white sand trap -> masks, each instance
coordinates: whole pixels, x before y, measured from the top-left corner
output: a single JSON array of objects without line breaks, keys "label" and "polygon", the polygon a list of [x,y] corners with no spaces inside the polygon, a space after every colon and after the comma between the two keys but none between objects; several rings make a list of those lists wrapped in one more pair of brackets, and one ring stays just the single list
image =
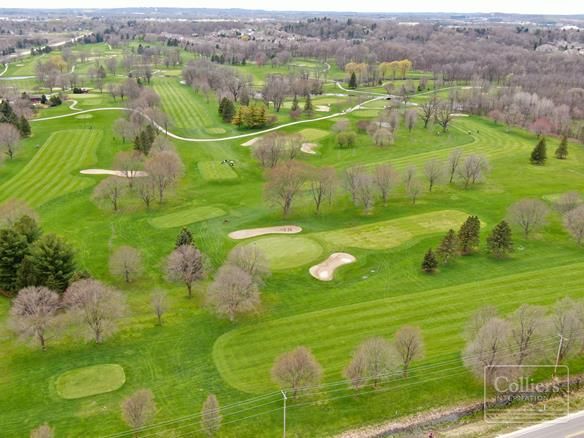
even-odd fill
[{"label": "white sand trap", "polygon": [[246,239],[249,238],[269,234],[294,234],[299,233],[303,230],[301,227],[293,225],[287,225],[283,226],[267,227],[262,228],[248,229],[235,231],[228,234],[229,237],[236,240]]},{"label": "white sand trap", "polygon": [[451,116],[456,117],[468,117],[468,114],[458,113],[452,113]]},{"label": "white sand trap", "polygon": [[326,105],[316,105],[315,107],[315,111],[320,112],[330,112],[330,106]]},{"label": "white sand trap", "polygon": [[[111,175],[123,177],[127,177],[126,176],[125,172],[113,170],[101,169],[87,169],[79,171],[81,174],[92,175]],[[144,177],[148,175],[146,172],[140,171],[134,171],[132,177]]]},{"label": "white sand trap", "polygon": [[301,147],[301,151],[308,154],[316,154],[316,152],[314,150],[314,148],[318,147],[318,144],[314,143],[303,143]]},{"label": "white sand trap", "polygon": [[321,281],[330,281],[333,279],[334,271],[339,267],[348,264],[353,263],[357,260],[353,255],[346,253],[332,253],[326,260],[319,264],[312,266],[309,270],[310,274],[315,278]]},{"label": "white sand trap", "polygon": [[246,142],[241,145],[242,146],[246,147],[254,145],[257,141],[259,141],[261,137],[256,137]]}]

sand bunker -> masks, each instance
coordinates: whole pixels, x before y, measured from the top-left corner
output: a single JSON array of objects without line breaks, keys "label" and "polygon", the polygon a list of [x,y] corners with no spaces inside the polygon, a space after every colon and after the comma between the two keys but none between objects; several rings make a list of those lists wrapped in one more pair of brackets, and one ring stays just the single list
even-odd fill
[{"label": "sand bunker", "polygon": [[330,106],[326,105],[316,105],[315,107],[315,111],[320,112],[330,112]]},{"label": "sand bunker", "polygon": [[241,146],[245,146],[246,147],[254,145],[257,141],[259,141],[261,137],[256,137],[242,144]]},{"label": "sand bunker", "polygon": [[451,116],[454,117],[468,117],[468,114],[458,113],[452,113]]},{"label": "sand bunker", "polygon": [[354,263],[356,259],[353,255],[346,253],[332,253],[326,260],[319,264],[312,266],[309,270],[310,274],[315,278],[322,281],[331,281],[333,278],[334,272],[337,268],[346,264]]},{"label": "sand bunker", "polygon": [[[92,175],[112,175],[117,176],[124,177],[128,176],[125,172],[121,171],[102,169],[87,169],[79,171],[81,174]],[[148,175],[146,172],[140,171],[134,171],[130,176],[135,177],[144,177]]]},{"label": "sand bunker", "polygon": [[308,154],[315,154],[317,153],[313,150],[318,146],[318,144],[312,143],[303,143],[301,147],[301,151]]},{"label": "sand bunker", "polygon": [[296,234],[301,232],[302,228],[298,226],[292,225],[286,225],[284,226],[266,227],[262,228],[248,229],[235,231],[228,234],[229,237],[233,239],[238,240],[269,234]]}]

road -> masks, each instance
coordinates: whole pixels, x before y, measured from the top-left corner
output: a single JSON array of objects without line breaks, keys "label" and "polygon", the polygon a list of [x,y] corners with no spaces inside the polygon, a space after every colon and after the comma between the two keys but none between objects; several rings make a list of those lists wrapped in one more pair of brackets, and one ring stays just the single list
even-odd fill
[{"label": "road", "polygon": [[498,436],[500,438],[584,438],[584,411],[580,411],[572,414],[532,426],[507,434]]}]

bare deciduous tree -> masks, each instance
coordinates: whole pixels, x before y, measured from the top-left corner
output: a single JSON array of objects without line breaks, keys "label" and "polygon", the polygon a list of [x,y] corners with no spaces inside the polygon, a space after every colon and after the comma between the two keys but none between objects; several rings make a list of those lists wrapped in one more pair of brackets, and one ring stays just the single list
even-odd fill
[{"label": "bare deciduous tree", "polygon": [[528,304],[524,304],[515,311],[511,317],[511,339],[513,351],[516,357],[515,364],[520,365],[527,363],[536,363],[526,361],[538,359],[542,352],[537,338],[544,333],[546,328],[546,313],[543,307]]},{"label": "bare deciduous tree", "polygon": [[431,159],[425,164],[424,171],[426,178],[427,178],[429,187],[428,188],[431,193],[433,187],[441,181],[443,174],[443,167],[442,163],[435,159]]},{"label": "bare deciduous tree", "polygon": [[28,216],[36,222],[39,223],[39,217],[35,210],[30,207],[25,201],[12,198],[0,204],[0,227],[12,227],[14,223],[21,219],[24,216]]},{"label": "bare deciduous tree", "polygon": [[355,180],[355,200],[357,205],[361,205],[367,213],[373,206],[374,200],[374,181],[373,176],[368,173],[363,172],[363,173],[358,174]]},{"label": "bare deciduous tree", "polygon": [[222,420],[222,416],[220,412],[220,407],[217,398],[214,394],[209,394],[203,405],[201,413],[201,420],[202,428],[209,437],[215,436],[219,431],[221,427]]},{"label": "bare deciduous tree", "polygon": [[388,199],[390,194],[394,187],[397,183],[399,177],[397,173],[390,164],[381,164],[376,166],[373,177],[374,179],[374,184],[376,185],[381,197],[384,206],[387,206]]},{"label": "bare deciduous tree", "polygon": [[547,206],[543,201],[536,199],[523,199],[510,206],[507,213],[507,218],[510,223],[520,227],[523,231],[525,238],[527,239],[530,233],[536,231],[545,225],[549,210]]},{"label": "bare deciduous tree", "polygon": [[87,331],[86,335],[96,343],[100,343],[109,336],[115,333],[117,329],[117,321],[127,314],[127,308],[125,297],[119,292],[107,286],[96,280],[90,279],[83,279],[71,284],[64,294],[63,301],[73,319],[86,327]]},{"label": "bare deciduous tree", "polygon": [[392,131],[386,128],[381,127],[375,130],[373,134],[373,139],[374,143],[378,146],[383,147],[390,145],[394,142],[394,137]]},{"label": "bare deciduous tree", "polygon": [[161,290],[155,290],[151,296],[151,302],[152,308],[157,319],[157,324],[161,326],[162,324],[162,317],[166,312],[168,308],[168,303],[167,296],[165,292]]},{"label": "bare deciduous tree", "polygon": [[424,128],[427,128],[429,121],[433,119],[435,115],[438,104],[438,101],[435,94],[432,97],[420,105],[421,117],[424,123]]},{"label": "bare deciduous tree", "polygon": [[309,175],[310,187],[312,198],[315,204],[315,208],[316,214],[319,214],[322,204],[326,201],[331,202],[333,196],[337,185],[337,179],[336,170],[331,167],[324,167],[320,168],[314,168],[310,170]]},{"label": "bare deciduous tree", "polygon": [[306,179],[306,166],[296,161],[287,161],[269,170],[267,175],[268,179],[266,186],[266,196],[268,200],[280,206],[284,217],[288,216],[291,210],[295,198],[298,194],[302,186]]},{"label": "bare deciduous tree", "polygon": [[21,139],[20,134],[17,128],[11,124],[7,123],[0,123],[0,146],[4,147],[4,151],[9,159],[13,159],[14,155],[19,144]]},{"label": "bare deciduous tree", "polygon": [[315,386],[319,384],[322,376],[322,368],[312,353],[308,348],[301,346],[289,352],[280,355],[275,361],[271,371],[272,378],[283,390],[292,391],[292,397],[296,397],[301,392],[309,389],[310,386]]},{"label": "bare deciduous tree", "polygon": [[446,131],[452,120],[453,116],[451,112],[452,108],[450,104],[446,102],[441,102],[443,103],[438,104],[435,110],[435,119],[438,124],[442,127],[443,131]]},{"label": "bare deciduous tree", "polygon": [[158,193],[158,199],[161,204],[163,202],[164,194],[167,189],[176,183],[177,180],[181,177],[184,170],[183,164],[179,156],[175,152],[168,150],[152,153],[144,165],[146,171],[151,177],[155,183]]},{"label": "bare deciduous tree", "polygon": [[274,168],[282,158],[284,154],[284,135],[273,132],[275,133],[270,133],[260,138],[257,146],[254,147],[253,152],[254,157],[257,159],[264,168]]},{"label": "bare deciduous tree", "polygon": [[143,273],[143,267],[141,253],[136,249],[129,246],[122,246],[116,249],[110,258],[109,263],[110,273],[115,276],[123,278],[128,283],[132,282]]},{"label": "bare deciduous tree", "polygon": [[227,260],[231,264],[238,267],[251,276],[254,282],[259,285],[262,285],[265,279],[271,274],[268,261],[263,252],[257,245],[250,244],[252,245],[244,245],[235,247],[230,253]]},{"label": "bare deciduous tree", "polygon": [[357,203],[357,190],[358,180],[361,174],[364,174],[366,171],[363,166],[353,166],[345,170],[344,179],[344,183],[346,190],[350,193],[353,203]]},{"label": "bare deciduous tree", "polygon": [[582,244],[584,241],[584,206],[580,206],[567,212],[564,217],[564,224],[566,228],[571,235],[577,242],[578,244]]},{"label": "bare deciduous tree", "polygon": [[475,338],[482,327],[491,319],[499,317],[498,311],[493,305],[488,305],[481,308],[474,312],[470,319],[465,328],[464,335],[467,340],[471,340]]},{"label": "bare deciduous tree", "polygon": [[260,306],[260,296],[257,284],[253,280],[249,274],[239,267],[230,264],[226,264],[220,268],[214,281],[209,288],[208,303],[213,306],[217,314],[227,317],[230,321],[234,321],[238,315],[253,312]]},{"label": "bare deciduous tree", "polygon": [[204,268],[203,257],[200,251],[194,245],[181,245],[172,252],[168,258],[167,263],[167,276],[170,281],[183,282],[187,288],[189,298],[192,298],[192,286],[194,282],[203,278],[204,274]]},{"label": "bare deciduous tree", "polygon": [[390,378],[392,372],[398,369],[399,363],[398,355],[393,345],[383,338],[379,337],[373,337],[362,342],[355,351],[349,364],[344,373],[346,378],[349,380],[354,388],[358,389],[366,384],[372,384],[375,388],[383,381]]},{"label": "bare deciduous tree", "polygon": [[156,411],[156,405],[152,391],[148,389],[140,389],[124,400],[121,406],[122,416],[127,425],[136,431],[137,430],[147,425],[154,418]]},{"label": "bare deciduous tree", "polygon": [[419,196],[422,191],[422,187],[421,183],[417,180],[413,180],[407,185],[406,186],[406,191],[407,195],[410,199],[415,206],[415,204]]},{"label": "bare deciduous tree", "polygon": [[141,154],[135,151],[122,151],[117,154],[114,161],[114,168],[122,173],[124,177],[128,180],[128,184],[130,188],[133,187],[134,180],[137,176],[143,167],[142,157]]},{"label": "bare deciduous tree", "polygon": [[407,379],[409,367],[412,361],[423,358],[424,356],[424,346],[421,331],[418,327],[408,326],[404,326],[397,331],[395,335],[395,347],[400,357],[403,370],[403,377]]},{"label": "bare deciduous tree", "polygon": [[447,169],[449,177],[449,183],[452,183],[461,161],[462,157],[462,150],[458,149],[454,149],[449,155],[447,163]]},{"label": "bare deciduous tree", "polygon": [[39,343],[42,350],[46,350],[46,346],[47,338],[51,335],[53,330],[56,326],[56,313],[60,306],[59,297],[57,293],[52,291],[45,287],[30,286],[21,290],[11,304],[9,324],[12,329],[24,339],[32,339]]},{"label": "bare deciduous tree", "polygon": [[485,157],[478,155],[469,155],[457,168],[456,173],[463,181],[465,189],[467,188],[472,184],[474,184],[481,180],[483,176],[488,170],[488,162]]},{"label": "bare deciduous tree", "polygon": [[496,370],[493,366],[507,364],[511,358],[509,342],[511,333],[510,324],[505,320],[498,318],[492,318],[485,323],[479,330],[475,338],[469,342],[465,350],[463,358],[465,364],[473,373],[477,378],[481,378],[485,377],[488,383],[492,383],[494,378],[497,374]]},{"label": "bare deciduous tree", "polygon": [[415,126],[418,117],[418,113],[417,110],[413,109],[407,109],[405,113],[405,123],[408,130],[411,134],[411,132]]},{"label": "bare deciduous tree", "polygon": [[549,356],[557,355],[556,358],[559,364],[579,353],[581,350],[584,339],[584,325],[582,319],[584,309],[581,303],[577,302],[570,298],[564,298],[556,303],[552,317],[553,330],[554,335],[560,335],[562,339],[558,349],[554,348],[549,351]]},{"label": "bare deciduous tree", "polygon": [[152,202],[156,196],[157,188],[157,182],[152,176],[148,175],[149,176],[142,177],[137,180],[135,184],[135,188],[138,195],[145,205],[146,209],[149,209]]},{"label": "bare deciduous tree", "polygon": [[554,203],[554,208],[561,213],[564,214],[570,211],[583,204],[584,202],[583,197],[577,192],[573,191],[562,194]]},{"label": "bare deciduous tree", "polygon": [[118,211],[119,207],[119,200],[125,191],[126,188],[121,177],[114,176],[110,176],[100,182],[95,188],[93,194],[93,198],[97,201],[103,201],[105,200],[110,202],[114,211]]}]

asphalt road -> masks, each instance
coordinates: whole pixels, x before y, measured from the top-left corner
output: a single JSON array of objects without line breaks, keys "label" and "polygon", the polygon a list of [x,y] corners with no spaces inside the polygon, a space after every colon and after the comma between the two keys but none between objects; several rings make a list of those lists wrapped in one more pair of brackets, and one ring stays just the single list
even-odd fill
[{"label": "asphalt road", "polygon": [[546,422],[535,425],[507,434],[498,436],[501,438],[584,438],[584,411],[580,411],[569,415]]}]

